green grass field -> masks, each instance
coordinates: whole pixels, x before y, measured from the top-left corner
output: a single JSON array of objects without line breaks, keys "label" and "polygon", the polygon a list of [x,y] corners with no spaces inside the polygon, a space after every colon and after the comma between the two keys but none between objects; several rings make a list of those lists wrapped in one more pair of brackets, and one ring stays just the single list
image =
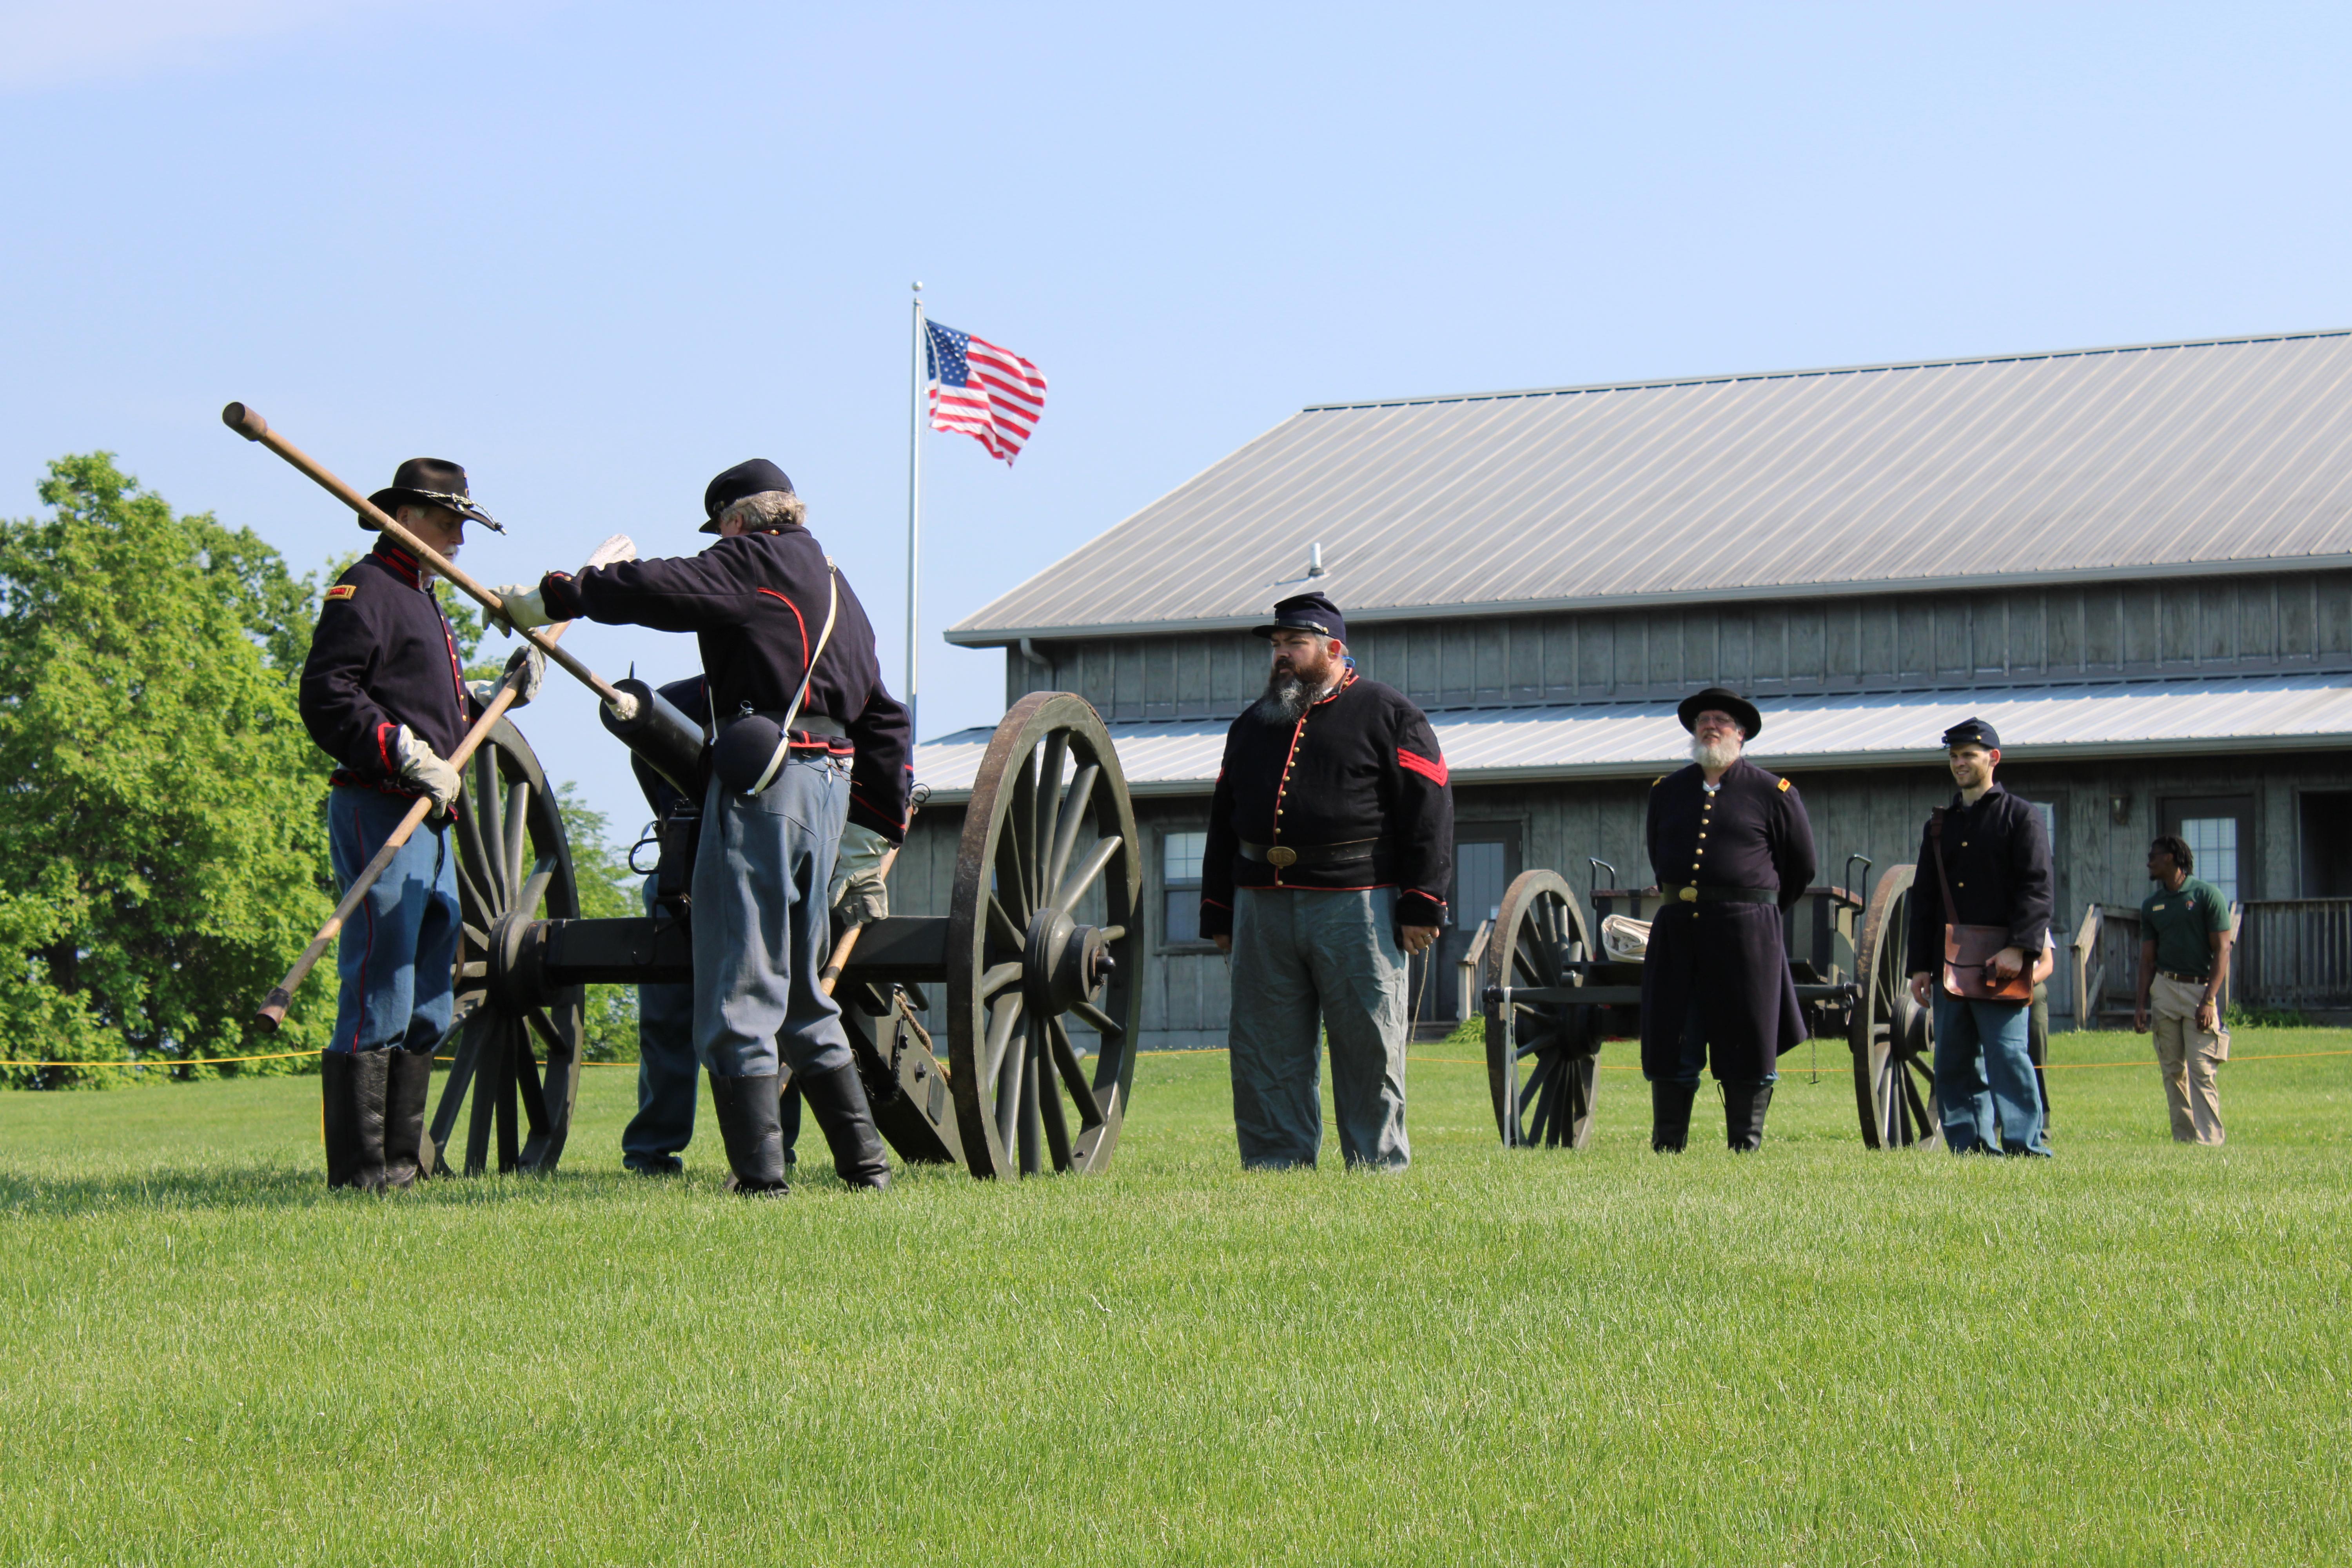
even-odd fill
[{"label": "green grass field", "polygon": [[[812,1176],[782,1204],[731,1200],[709,1126],[682,1182],[624,1177],[616,1155],[635,1075],[593,1068],[560,1176],[446,1182],[406,1196],[329,1195],[320,1178],[314,1079],[0,1098],[0,1561],[50,1563],[2347,1563],[2352,1556],[2352,1055],[2234,1063],[2223,1075],[2226,1150],[2173,1146],[2152,1067],[2054,1073],[2055,1163],[1865,1152],[1843,1070],[1785,1078],[1762,1156],[1650,1156],[1639,1076],[1604,1072],[1597,1147],[1582,1154],[1501,1150],[1461,1046],[1423,1047],[1412,1071],[1410,1173],[1244,1175],[1234,1167],[1222,1055],[1147,1058],[1117,1163],[1105,1179],[996,1185],[927,1172],[877,1199]],[[2241,1031],[2240,1058],[2352,1049],[2352,1031]],[[2143,1061],[2143,1039],[2062,1036],[2061,1062]]]}]

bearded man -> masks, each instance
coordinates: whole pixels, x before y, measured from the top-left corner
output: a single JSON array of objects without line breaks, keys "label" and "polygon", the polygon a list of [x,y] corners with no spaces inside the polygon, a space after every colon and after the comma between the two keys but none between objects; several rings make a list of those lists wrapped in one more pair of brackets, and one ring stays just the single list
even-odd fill
[{"label": "bearded man", "polygon": [[1321,1139],[1318,1030],[1328,1037],[1339,1142],[1348,1164],[1402,1170],[1411,1158],[1404,1125],[1408,958],[1434,943],[1444,919],[1454,844],[1446,765],[1426,717],[1397,689],[1357,676],[1346,654],[1344,616],[1326,595],[1307,593],[1277,603],[1272,623],[1255,629],[1271,643],[1272,666],[1265,693],[1231,726],[1213,800],[1202,867],[1201,931],[1232,958],[1229,1053],[1239,1149],[1244,1167],[1277,1169],[1316,1163]]},{"label": "bearded man", "polygon": [[1744,743],[1761,731],[1761,717],[1752,704],[1725,689],[1709,688],[1682,701],[1677,717],[1692,736],[1690,765],[1653,784],[1645,837],[1662,904],[1653,924],[1643,975],[1642,1063],[1654,1100],[1654,1151],[1684,1151],[1701,1072],[1710,1066],[1725,1094],[1727,1146],[1738,1153],[1759,1149],[1780,1056],[1807,1034],[1785,952],[1782,911],[1801,900],[1816,870],[1816,848],[1804,805],[1790,782],[1744,760]]}]

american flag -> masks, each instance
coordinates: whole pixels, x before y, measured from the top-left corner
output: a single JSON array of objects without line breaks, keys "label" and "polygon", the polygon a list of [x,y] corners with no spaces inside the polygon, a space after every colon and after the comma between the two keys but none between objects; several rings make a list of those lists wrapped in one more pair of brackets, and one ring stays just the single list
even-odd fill
[{"label": "american flag", "polygon": [[932,429],[971,434],[993,456],[1012,463],[1041,417],[1046,392],[1046,379],[1033,363],[972,335],[926,320],[929,409]]}]

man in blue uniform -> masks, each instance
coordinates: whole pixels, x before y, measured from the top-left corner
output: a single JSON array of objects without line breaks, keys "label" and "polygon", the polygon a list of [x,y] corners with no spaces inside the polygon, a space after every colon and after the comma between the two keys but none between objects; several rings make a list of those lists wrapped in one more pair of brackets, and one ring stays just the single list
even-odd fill
[{"label": "man in blue uniform", "polygon": [[698,634],[717,736],[692,886],[695,1051],[707,1070],[736,1189],[750,1195],[786,1192],[779,1096],[780,1065],[787,1065],[832,1149],[836,1171],[851,1185],[886,1187],[888,1167],[835,1003],[817,984],[829,937],[825,901],[845,829],[893,844],[904,836],[910,778],[908,714],[883,688],[873,632],[856,596],[803,525],[804,506],[778,466],[760,458],[723,471],[705,490],[706,531],[721,537],[703,553],[546,574],[536,588],[502,590],[512,620],[524,626],[575,617]]},{"label": "man in blue uniform", "polygon": [[1782,911],[1801,900],[1815,871],[1815,847],[1807,811],[1791,783],[1745,760],[1744,744],[1761,731],[1761,716],[1751,703],[1727,689],[1712,687],[1682,701],[1677,717],[1692,736],[1692,764],[1653,784],[1647,813],[1646,847],[1663,902],[1654,922],[1643,972],[1642,1065],[1654,1094],[1654,1151],[1684,1151],[1702,1070],[1710,1066],[1724,1092],[1728,1147],[1740,1153],[1759,1149],[1780,1056],[1806,1037],[1786,953]]},{"label": "man in blue uniform", "polygon": [[[479,699],[467,689],[453,634],[423,564],[406,549],[386,538],[328,588],[299,688],[299,712],[315,742],[337,761],[328,810],[332,865],[340,886],[347,889],[419,796],[430,796],[436,814],[398,852],[341,933],[336,1028],[320,1063],[330,1186],[404,1187],[429,1173],[423,1130],[432,1053],[450,1025],[460,921],[456,868],[446,829],[459,801],[459,775],[446,760],[479,713]],[[459,552],[467,520],[504,531],[469,499],[464,469],[438,459],[416,458],[401,464],[391,485],[371,500],[445,558]],[[544,666],[535,649],[517,653],[529,668],[516,707],[537,692]]]},{"label": "man in blue uniform", "polygon": [[1204,852],[1200,930],[1233,958],[1229,1057],[1241,1159],[1253,1169],[1315,1164],[1321,1139],[1318,1026],[1330,1043],[1335,1106],[1343,1157],[1349,1164],[1402,1170],[1410,1161],[1404,1117],[1407,959],[1434,942],[1444,920],[1454,840],[1447,768],[1426,717],[1395,689],[1357,677],[1346,656],[1344,617],[1327,596],[1311,593],[1278,602],[1271,624],[1256,628],[1273,646],[1267,691],[1231,726],[1213,799]]},{"label": "man in blue uniform", "polygon": [[2002,927],[2009,940],[1989,963],[1995,977],[2005,983],[2032,969],[2048,943],[2053,906],[2050,847],[2038,812],[1994,781],[2001,750],[1993,725],[1971,717],[1948,730],[1942,738],[1958,792],[1950,805],[1935,812],[1923,834],[1910,900],[1909,966],[1914,1002],[1933,1008],[1934,1079],[1946,1146],[1955,1152],[1990,1152],[2048,1157],[2044,1109],[2028,1047],[2030,1003],[1957,995],[1937,979],[1944,968],[1946,924]]}]

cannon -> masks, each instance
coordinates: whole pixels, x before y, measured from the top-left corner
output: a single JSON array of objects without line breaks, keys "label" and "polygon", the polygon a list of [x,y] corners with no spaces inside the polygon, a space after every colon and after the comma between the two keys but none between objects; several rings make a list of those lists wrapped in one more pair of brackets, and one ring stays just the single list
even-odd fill
[{"label": "cannon", "polygon": [[[898,915],[864,926],[837,978],[845,1026],[882,1136],[908,1163],[961,1163],[978,1177],[1103,1171],[1115,1151],[1131,1090],[1141,1003],[1138,909],[1144,878],[1131,801],[1114,748],[1097,711],[1071,693],[1035,693],[1017,703],[1000,724],[978,771],[965,812],[945,915]],[[655,837],[659,901],[651,916],[584,920],[560,805],[521,732],[502,718],[465,766],[465,810],[454,833],[464,925],[454,1021],[438,1054],[450,1058],[428,1124],[441,1172],[552,1172],[565,1147],[581,1074],[586,984],[691,981],[689,882],[698,787],[687,778],[688,802]],[[675,723],[611,725],[656,767],[693,773]],[[921,1021],[935,987],[944,1006],[950,1050],[943,1063]],[[1069,1019],[1094,1034],[1095,1049],[1082,1052]],[[650,699],[640,682],[621,688]]]},{"label": "cannon", "polygon": [[[1661,902],[1657,890],[1600,886],[1601,871],[1617,879],[1616,868],[1595,858],[1588,909],[1557,870],[1539,868],[1521,873],[1507,888],[1489,931],[1481,972],[1490,1098],[1499,1133],[1507,1146],[1585,1148],[1591,1138],[1599,1054],[1607,1038],[1639,1037],[1642,971],[1638,957],[1601,937],[1615,917],[1642,921]],[[1812,887],[1782,915],[1792,980],[1811,1036],[1845,1038],[1853,1058],[1858,1111],[1865,1142],[1874,1149],[1933,1142],[1939,1136],[1929,1071],[1929,1016],[1909,998],[1903,951],[1913,868],[1905,864],[1883,872],[1866,902],[1848,886]],[[1871,868],[1866,857],[1851,856],[1844,869],[1849,885]]]}]

